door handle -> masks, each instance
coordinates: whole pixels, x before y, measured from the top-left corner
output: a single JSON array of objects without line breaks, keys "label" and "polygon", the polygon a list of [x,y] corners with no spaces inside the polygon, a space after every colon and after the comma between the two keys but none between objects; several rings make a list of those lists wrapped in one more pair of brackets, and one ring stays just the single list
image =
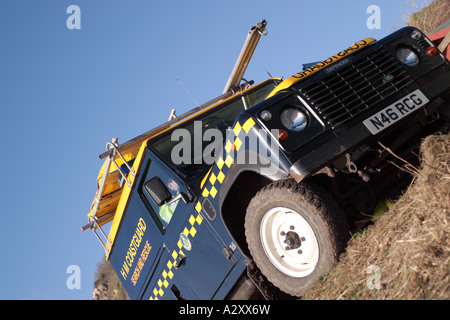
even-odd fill
[{"label": "door handle", "polygon": [[175,267],[178,269],[180,266],[184,265],[184,264],[186,260],[186,256],[181,254],[180,253],[176,259],[175,263]]}]

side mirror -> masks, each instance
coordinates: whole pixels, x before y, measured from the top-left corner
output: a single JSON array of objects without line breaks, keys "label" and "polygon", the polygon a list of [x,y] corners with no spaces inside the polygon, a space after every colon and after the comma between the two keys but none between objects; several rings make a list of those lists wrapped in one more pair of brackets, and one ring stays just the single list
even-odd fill
[{"label": "side mirror", "polygon": [[146,191],[154,202],[159,206],[160,206],[166,203],[173,198],[171,194],[165,185],[161,180],[159,177],[154,177],[144,184],[144,187]]}]

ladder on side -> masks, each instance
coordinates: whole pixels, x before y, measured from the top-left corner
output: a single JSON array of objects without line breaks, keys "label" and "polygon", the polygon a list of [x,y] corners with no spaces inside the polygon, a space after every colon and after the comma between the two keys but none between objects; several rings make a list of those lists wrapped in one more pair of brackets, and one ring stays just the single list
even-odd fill
[{"label": "ladder on side", "polygon": [[[123,184],[126,183],[129,187],[133,186],[127,176],[129,174],[135,177],[135,173],[133,169],[119,150],[118,139],[116,137],[106,144],[107,155],[101,174],[101,181],[98,187],[97,193],[92,205],[91,206],[91,210],[88,214],[88,223],[80,229],[84,231],[88,229],[92,230],[99,241],[108,253],[112,245],[108,237],[101,227],[102,225],[111,220],[114,216],[118,200]],[[118,183],[119,189],[110,194],[106,194],[106,187],[113,183]],[[100,205],[102,201],[105,202],[108,209],[99,211]],[[117,169],[112,176],[110,172],[112,165]],[[104,242],[97,232],[97,229],[100,231],[105,240]],[[119,157],[122,161],[123,165],[120,165],[116,162]],[[123,172],[123,167],[124,164],[127,171],[128,172]],[[117,181],[118,176],[121,178]]]}]

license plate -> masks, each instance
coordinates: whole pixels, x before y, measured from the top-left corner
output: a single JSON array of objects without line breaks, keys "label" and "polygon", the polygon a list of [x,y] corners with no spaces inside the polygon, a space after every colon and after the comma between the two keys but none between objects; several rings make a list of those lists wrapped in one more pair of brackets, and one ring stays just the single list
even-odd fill
[{"label": "license plate", "polygon": [[372,134],[376,134],[383,130],[392,125],[409,114],[422,107],[429,102],[429,99],[418,89],[395,102],[372,116],[363,121],[363,123]]}]

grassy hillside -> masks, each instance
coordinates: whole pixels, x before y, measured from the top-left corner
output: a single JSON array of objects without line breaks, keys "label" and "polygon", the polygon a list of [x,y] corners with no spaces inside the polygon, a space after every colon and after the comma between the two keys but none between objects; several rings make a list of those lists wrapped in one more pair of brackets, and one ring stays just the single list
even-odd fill
[{"label": "grassy hillside", "polygon": [[[348,247],[339,264],[316,285],[303,299],[450,299],[450,148],[450,135],[445,135],[426,137],[421,148],[422,167],[413,169],[414,182],[406,192],[390,209],[365,231],[351,240]],[[417,27],[427,33],[450,19],[450,2],[446,0],[435,0],[421,10],[414,0],[409,2],[415,13],[407,16],[405,24]]]},{"label": "grassy hillside", "polygon": [[426,3],[430,3],[422,9],[419,6],[414,0],[410,0],[410,4],[411,8],[415,13],[410,14],[406,14],[406,16],[403,20],[407,26],[415,26],[427,34],[438,26],[450,19],[450,0],[435,0],[431,2],[425,0],[425,4]]},{"label": "grassy hillside", "polygon": [[424,141],[421,149],[422,167],[415,170],[413,183],[402,197],[381,217],[361,234],[351,240],[346,252],[337,266],[328,274],[303,298],[306,299],[450,299],[450,135],[428,136]]}]

